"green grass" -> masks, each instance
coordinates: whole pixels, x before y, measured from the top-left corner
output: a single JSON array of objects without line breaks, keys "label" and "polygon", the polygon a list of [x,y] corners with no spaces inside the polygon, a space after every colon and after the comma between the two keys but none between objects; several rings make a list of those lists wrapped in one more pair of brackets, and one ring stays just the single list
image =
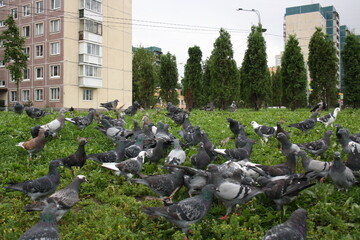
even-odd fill
[{"label": "green grass", "polygon": [[[281,211],[277,211],[274,203],[262,195],[239,208],[240,216],[232,214],[228,221],[217,220],[226,213],[224,206],[215,200],[209,214],[200,222],[192,226],[193,234],[190,239],[260,239],[269,228],[286,220],[294,210],[300,207],[308,210],[308,239],[360,239],[360,190],[358,185],[347,192],[337,190],[329,178],[324,184],[318,184],[302,192],[297,199]],[[183,239],[184,237],[180,230],[163,218],[153,218],[141,212],[141,206],[161,206],[160,202],[142,199],[145,195],[156,195],[144,185],[130,184],[122,177],[116,176],[110,171],[101,167],[93,161],[88,161],[82,169],[76,169],[74,173],[86,175],[90,183],[81,185],[81,201],[59,221],[61,239]],[[114,149],[113,145],[107,137],[95,129],[96,122],[82,131],[67,121],[65,127],[60,133],[61,138],[48,140],[43,151],[30,161],[28,155],[24,149],[14,146],[19,142],[30,139],[30,128],[36,124],[44,124],[54,119],[56,115],[51,115],[39,120],[30,119],[26,114],[20,116],[10,112],[0,112],[0,183],[2,187],[11,182],[18,182],[33,179],[46,174],[48,170],[48,164],[51,160],[69,155],[77,149],[77,136],[92,138],[86,146],[87,154],[102,152]],[[291,142],[301,143],[321,138],[326,129],[320,122],[308,135],[296,129],[285,127],[289,124],[303,120],[311,115],[308,109],[302,109],[291,112],[283,109],[264,109],[257,111],[246,109],[240,109],[236,112],[222,111],[207,112],[195,110],[191,112],[190,119],[193,125],[200,125],[208,134],[211,141],[218,147],[222,139],[232,136],[226,118],[231,117],[246,125],[246,131],[249,137],[257,140],[252,152],[252,162],[264,164],[276,164],[284,161],[285,157],[280,153],[278,141],[272,137],[267,144],[262,144],[258,136],[256,136],[250,124],[254,120],[263,125],[275,126],[276,121],[284,120],[283,127],[291,133]],[[30,198],[19,192],[7,192],[1,187],[0,194],[0,239],[18,239],[23,233],[37,222],[40,216],[40,212],[23,212],[23,206],[31,202]],[[347,109],[339,113],[337,122],[349,129],[350,133],[360,132],[360,111]],[[174,124],[171,119],[164,116],[164,110],[159,113],[149,110],[153,123],[160,121],[171,125],[170,130],[174,136],[181,138],[177,132],[181,127]],[[330,149],[320,158],[325,161],[333,161],[333,151],[342,151],[333,133]],[[68,169],[61,168],[61,182],[59,189],[64,187],[72,181],[73,177]],[[153,165],[146,163],[144,167],[144,174],[157,174],[164,173],[162,169],[155,170]],[[126,127],[132,130],[132,118],[136,119],[140,122],[146,112],[139,112],[133,117],[126,117],[127,122]],[[190,166],[190,156],[197,152],[198,146],[186,149],[187,159],[185,165]],[[182,188],[175,196],[175,201],[188,197],[186,189]],[[223,148],[235,148],[234,139],[231,139]],[[220,158],[214,163],[222,163],[226,159]],[[299,172],[303,171],[301,164],[297,168]],[[85,112],[77,112],[76,115],[85,115]],[[342,160],[348,158],[343,153]]]}]

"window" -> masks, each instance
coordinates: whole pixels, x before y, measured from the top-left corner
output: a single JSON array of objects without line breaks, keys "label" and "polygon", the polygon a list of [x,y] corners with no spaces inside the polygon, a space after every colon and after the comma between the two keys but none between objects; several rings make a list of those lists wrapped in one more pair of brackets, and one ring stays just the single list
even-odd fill
[{"label": "window", "polygon": [[43,45],[36,45],[35,48],[35,56],[38,57],[43,57]]},{"label": "window", "polygon": [[99,67],[94,66],[90,65],[81,65],[80,67],[80,71],[84,76],[97,77],[101,77],[101,68]]},{"label": "window", "polygon": [[102,24],[88,19],[84,19],[80,20],[81,25],[80,26],[80,30],[87,31],[95,34],[102,35]]},{"label": "window", "polygon": [[0,20],[0,27],[4,27],[5,25],[4,21],[2,20]]},{"label": "window", "polygon": [[35,24],[35,34],[36,36],[43,35],[44,33],[44,24],[42,23],[39,23]]},{"label": "window", "polygon": [[83,92],[83,100],[88,101],[93,100],[93,90],[89,89],[84,89]]},{"label": "window", "polygon": [[30,47],[24,47],[23,50],[26,55],[30,56]]},{"label": "window", "polygon": [[51,20],[50,23],[50,32],[59,32],[60,30],[60,20],[58,19],[56,20]]},{"label": "window", "polygon": [[29,102],[30,100],[30,90],[23,90],[22,93],[22,101],[25,102]]},{"label": "window", "polygon": [[0,40],[0,47],[3,47],[5,40],[1,39]]},{"label": "window", "polygon": [[50,0],[50,5],[51,9],[55,9],[60,8],[60,0]]},{"label": "window", "polygon": [[4,67],[5,66],[4,61],[0,61],[0,67]]},{"label": "window", "polygon": [[13,102],[17,102],[17,91],[11,91],[10,97],[10,101]]},{"label": "window", "polygon": [[10,13],[13,17],[15,20],[17,17],[17,13],[18,15],[17,10],[17,8],[12,8],[14,9],[10,9]]},{"label": "window", "polygon": [[101,1],[93,0],[82,0],[81,3],[81,7],[84,8],[100,13],[101,13]]},{"label": "window", "polygon": [[60,98],[60,89],[58,88],[50,88],[50,100],[59,100]]},{"label": "window", "polygon": [[5,6],[4,0],[0,0],[0,7]]},{"label": "window", "polygon": [[55,55],[60,54],[60,43],[58,42],[53,42],[55,43],[50,43],[50,55]]},{"label": "window", "polygon": [[44,75],[43,74],[43,67],[36,67],[35,70],[35,79],[43,79]]},{"label": "window", "polygon": [[30,69],[24,69],[23,74],[23,79],[26,80],[30,80]]},{"label": "window", "polygon": [[36,13],[43,13],[44,11],[44,2],[42,1],[38,1],[40,2],[36,2],[35,5],[35,9]]},{"label": "window", "polygon": [[23,8],[23,16],[30,16],[31,11],[30,8],[30,4],[26,5],[24,5]]},{"label": "window", "polygon": [[60,77],[60,65],[51,65],[50,68],[50,76],[51,78]]},{"label": "window", "polygon": [[100,49],[100,45],[95,44],[87,43],[87,54],[95,55],[97,56],[101,56]]},{"label": "window", "polygon": [[35,92],[35,101],[43,101],[43,89],[36,89],[34,90]]},{"label": "window", "polygon": [[26,37],[30,37],[30,26],[25,26],[22,28],[23,32],[23,36]]}]

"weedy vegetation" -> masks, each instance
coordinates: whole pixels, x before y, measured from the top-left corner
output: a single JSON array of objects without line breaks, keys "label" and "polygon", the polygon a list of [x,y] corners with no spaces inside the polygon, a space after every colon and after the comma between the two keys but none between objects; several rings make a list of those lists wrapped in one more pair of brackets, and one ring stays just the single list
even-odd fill
[{"label": "weedy vegetation", "polygon": [[[225,207],[215,199],[209,214],[201,221],[193,225],[191,239],[260,239],[272,226],[286,221],[293,211],[300,207],[308,210],[308,239],[360,239],[360,188],[358,184],[348,191],[338,191],[329,178],[324,183],[320,183],[300,193],[299,197],[281,211],[277,211],[274,203],[263,195],[258,196],[248,203],[239,207],[239,216],[233,213],[228,220],[218,220],[225,212]],[[161,201],[147,200],[143,196],[157,196],[144,185],[130,184],[122,177],[116,176],[110,171],[101,167],[98,163],[88,160],[82,169],[75,169],[75,175],[80,174],[85,175],[89,181],[80,187],[80,195],[81,201],[60,220],[59,225],[61,239],[97,239],[183,239],[184,237],[180,230],[163,218],[153,218],[141,212],[141,206],[162,206]],[[2,187],[11,182],[19,182],[37,178],[47,173],[49,161],[67,156],[75,151],[78,145],[77,137],[91,138],[85,148],[87,154],[103,152],[114,149],[113,143],[95,128],[96,122],[82,130],[67,121],[58,138],[49,138],[44,149],[31,160],[25,150],[14,145],[30,138],[30,128],[38,124],[44,124],[55,118],[56,114],[50,115],[38,120],[29,118],[25,113],[18,115],[12,112],[0,112],[0,183]],[[262,109],[258,111],[247,109],[239,109],[235,112],[223,111],[206,112],[194,109],[190,115],[190,120],[193,125],[198,125],[208,133],[209,139],[219,148],[235,148],[234,139],[226,120],[229,116],[247,126],[246,131],[249,137],[256,140],[251,158],[252,162],[269,165],[284,162],[285,158],[280,151],[278,141],[272,137],[267,144],[262,144],[249,123],[254,120],[263,125],[274,126],[278,120],[285,121],[282,125],[291,135],[292,143],[302,143],[319,139],[327,129],[320,122],[307,134],[295,128],[287,128],[288,124],[298,122],[310,117],[309,108],[292,111],[284,109]],[[1,188],[0,193],[0,239],[18,239],[23,233],[37,222],[40,216],[40,212],[25,212],[23,207],[31,202],[30,198],[19,192],[8,192]],[[132,117],[126,116],[126,128],[132,129],[133,125],[132,119],[137,119],[139,123],[147,112],[154,123],[161,121],[170,125],[170,132],[176,137],[182,139],[177,132],[182,128],[164,115],[166,111],[149,110],[145,112],[140,111]],[[336,122],[347,128],[352,133],[360,132],[360,110],[346,109],[340,112]],[[332,162],[334,151],[342,151],[334,133],[331,138],[331,147],[319,159]],[[73,179],[72,173],[68,169],[60,168],[61,178],[59,189],[69,184]],[[145,161],[143,172],[147,174],[165,174],[165,170]],[[187,157],[185,165],[191,166],[190,157],[198,151],[198,145],[185,150]],[[184,186],[174,197],[176,202],[189,196]],[[233,138],[224,146],[220,146],[220,141],[229,136]],[[220,164],[226,160],[220,156],[215,163]],[[299,159],[297,171],[304,172]],[[86,112],[75,112],[75,116],[86,115]],[[342,153],[342,159],[346,160],[348,156]],[[115,117],[112,112],[105,112],[110,116]],[[327,127],[334,130],[336,127]],[[70,113],[65,114],[70,118]]]}]

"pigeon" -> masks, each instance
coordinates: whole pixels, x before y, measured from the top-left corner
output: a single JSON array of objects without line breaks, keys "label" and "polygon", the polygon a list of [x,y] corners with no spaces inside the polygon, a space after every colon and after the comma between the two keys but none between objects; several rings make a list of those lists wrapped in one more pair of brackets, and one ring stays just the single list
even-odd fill
[{"label": "pigeon", "polygon": [[238,135],[239,136],[235,137],[235,147],[237,148],[241,148],[245,146],[248,142],[249,140],[247,136],[246,135],[245,129],[244,126],[241,125],[239,129],[240,130]]},{"label": "pigeon", "polygon": [[167,164],[180,165],[184,163],[186,159],[186,155],[184,150],[181,147],[179,139],[174,139],[173,143],[174,147],[174,150],[173,148],[165,159],[165,164]]},{"label": "pigeon", "polygon": [[339,152],[335,152],[334,155],[334,162],[330,169],[329,174],[329,175],[334,183],[338,189],[345,189],[346,191],[351,188],[353,184],[357,183],[357,181],[353,174],[352,170],[345,165],[341,160],[341,156]]},{"label": "pigeon", "polygon": [[331,130],[327,130],[329,131],[326,131],[321,139],[315,141],[299,144],[297,144],[300,148],[301,149],[306,151],[312,154],[316,157],[322,154],[329,148],[330,144],[330,138],[333,133],[333,131]]},{"label": "pigeon", "polygon": [[106,109],[110,111],[110,110],[114,110],[116,109],[119,102],[119,100],[115,99],[115,100],[108,102],[104,103],[100,103],[100,107],[106,108]]},{"label": "pigeon", "polygon": [[100,128],[97,129],[101,131],[113,142],[115,142],[120,139],[125,137],[125,138],[130,136],[133,134],[132,131],[130,131],[122,127],[113,127],[107,119],[101,119],[100,121],[104,129]]},{"label": "pigeon", "polygon": [[168,112],[172,114],[176,114],[183,111],[182,110],[182,109],[179,108],[175,106],[170,102],[169,103],[168,101],[167,106],[166,108]]},{"label": "pigeon", "polygon": [[249,138],[245,146],[241,148],[229,149],[214,149],[214,152],[218,153],[231,160],[240,160],[249,159],[252,152],[253,145],[257,142],[256,141]]},{"label": "pigeon", "polygon": [[38,136],[27,141],[18,143],[16,146],[19,146],[25,149],[29,154],[30,160],[32,160],[32,154],[40,152],[45,146],[46,141],[45,138],[45,131],[41,126],[38,132]]},{"label": "pigeon", "polygon": [[53,136],[55,138],[62,129],[64,127],[65,119],[64,112],[65,114],[66,110],[65,108],[61,108],[57,117],[57,118],[48,123],[44,125],[41,125],[41,129],[42,127],[48,134]]},{"label": "pigeon", "polygon": [[124,113],[129,116],[132,116],[136,114],[138,109],[140,108],[140,104],[136,101],[134,101],[133,105],[128,107],[128,108],[124,110]]},{"label": "pigeon", "polygon": [[77,167],[81,168],[83,167],[85,163],[87,158],[86,159],[85,144],[87,143],[87,139],[83,138],[78,138],[79,143],[78,148],[75,153],[72,154],[64,158],[57,159],[62,162],[63,166],[69,169],[74,173],[74,170],[71,168],[73,167]]},{"label": "pigeon", "polygon": [[112,162],[114,163],[118,163],[124,160],[125,158],[125,149],[127,142],[128,141],[126,141],[121,140],[117,142],[115,149],[110,151],[99,153],[90,154],[86,156],[87,159],[95,161],[99,163],[108,163]]},{"label": "pigeon", "polygon": [[327,109],[327,104],[324,102],[322,101],[318,103],[309,111],[312,112],[319,112],[324,110]]},{"label": "pigeon", "polygon": [[262,240],[306,240],[307,232],[307,211],[304,209],[298,208],[300,209],[295,210],[287,221],[281,224],[275,226],[268,230]]},{"label": "pigeon", "polygon": [[114,171],[115,175],[121,175],[125,176],[127,181],[131,184],[131,179],[134,174],[139,174],[142,169],[146,152],[147,151],[141,151],[138,155],[137,157],[131,158],[119,163],[104,163],[100,166],[107,168]]},{"label": "pigeon", "polygon": [[201,108],[201,110],[210,111],[214,111],[215,109],[215,107],[214,102],[210,102],[210,103]]},{"label": "pigeon", "polygon": [[161,123],[163,122],[158,122],[157,125],[157,129],[155,134],[155,138],[159,139],[163,139],[165,142],[169,142],[173,140],[174,138],[169,132],[169,125],[167,124]]},{"label": "pigeon", "polygon": [[44,111],[44,110],[38,108],[32,107],[25,107],[24,109],[27,114],[30,118],[39,119],[45,116],[52,114],[52,113]]},{"label": "pigeon", "polygon": [[268,138],[274,135],[277,129],[277,127],[270,127],[263,125],[259,125],[256,121],[252,121],[251,124],[252,125],[254,130],[257,135],[261,137],[264,141],[266,143],[268,142]]},{"label": "pigeon", "polygon": [[295,154],[300,151],[300,149],[298,145],[291,143],[291,142],[287,136],[284,133],[280,132],[276,137],[279,142],[280,142],[281,146],[281,150],[284,156],[287,156],[292,153],[296,153]]},{"label": "pigeon", "polygon": [[84,175],[78,175],[67,187],[55,192],[47,198],[43,200],[37,201],[31,204],[24,207],[26,211],[41,211],[45,209],[48,205],[55,202],[58,206],[56,213],[56,220],[59,221],[63,216],[67,212],[80,201],[79,194],[79,190],[80,184],[84,182],[88,182]]},{"label": "pigeon", "polygon": [[65,118],[65,120],[70,122],[74,124],[74,125],[78,127],[82,130],[86,127],[90,125],[92,122],[94,118],[96,111],[95,109],[91,108],[90,108],[87,116],[79,117],[69,118]]},{"label": "pigeon", "polygon": [[186,146],[194,146],[200,143],[200,142],[202,138],[201,133],[200,126],[193,127],[191,126],[192,127],[187,127],[186,130],[178,131],[178,132],[184,140],[186,142]]},{"label": "pigeon", "polygon": [[[345,128],[344,128],[339,125],[337,125],[338,127],[336,134],[337,138],[342,146],[342,149],[344,153],[349,153],[354,149],[353,146],[356,146],[359,150],[360,148],[360,144],[359,144],[355,142],[350,139],[350,135],[349,131]],[[354,142],[351,144],[349,143]]]},{"label": "pigeon", "polygon": [[324,124],[326,128],[329,125],[333,126],[333,124],[336,120],[338,114],[340,110],[341,109],[337,107],[337,109],[336,107],[332,113],[329,113],[319,118],[317,118],[317,122],[318,121]]},{"label": "pigeon", "polygon": [[277,134],[281,132],[284,133],[287,138],[290,139],[290,134],[282,128],[281,123],[279,120],[276,124],[277,128],[275,134],[275,136],[279,135]]},{"label": "pigeon", "polygon": [[309,131],[310,130],[314,128],[317,122],[317,117],[319,113],[320,112],[314,112],[310,118],[300,122],[292,124],[291,124],[287,127],[293,127],[305,132],[308,133]]},{"label": "pigeon", "polygon": [[333,162],[326,162],[312,159],[308,157],[305,151],[301,150],[298,154],[302,159],[302,165],[305,171],[308,172],[314,172],[320,177],[324,178],[328,176],[329,172],[330,169],[333,164]]},{"label": "pigeon", "polygon": [[199,221],[206,216],[211,206],[214,192],[217,190],[213,184],[207,184],[201,191],[200,195],[185,199],[177,203],[168,206],[158,207],[143,207],[142,210],[145,214],[165,217],[168,221],[181,228],[183,233],[185,234],[185,239],[188,239],[189,232],[191,223],[192,225]]},{"label": "pigeon", "polygon": [[[41,127],[41,125],[37,125],[39,124],[35,125],[34,127],[31,127],[30,131],[32,138],[36,138],[39,134],[39,131]],[[45,138],[46,138],[51,135],[50,134],[48,131],[47,131],[45,131],[44,134],[45,134]]]},{"label": "pigeon", "polygon": [[5,188],[9,190],[20,191],[28,195],[33,200],[50,195],[50,194],[54,193],[60,182],[60,175],[58,167],[62,165],[61,161],[57,160],[50,161],[48,174],[42,177],[36,179],[23,182],[19,183],[12,183],[8,184]]},{"label": "pigeon", "polygon": [[207,152],[211,160],[212,161],[216,159],[217,158],[217,154],[214,153],[215,146],[208,138],[208,136],[206,132],[205,131],[201,131],[201,142],[203,142],[205,151]]},{"label": "pigeon", "polygon": [[173,120],[175,124],[180,125],[182,125],[184,122],[186,114],[187,114],[189,113],[184,111],[180,111],[177,113],[166,113],[165,116],[168,117]]},{"label": "pigeon", "polygon": [[163,157],[164,145],[164,140],[162,139],[156,139],[156,146],[153,148],[149,148],[151,149],[146,150],[146,156],[150,161],[151,162],[156,164],[157,165],[162,157]]},{"label": "pigeon", "polygon": [[58,225],[56,218],[56,214],[58,207],[55,203],[49,203],[44,209],[42,213],[39,221],[32,227],[23,234],[19,239],[20,240],[34,240],[39,239],[54,240],[58,240],[60,239]]},{"label": "pigeon", "polygon": [[200,141],[198,152],[190,157],[191,162],[192,166],[198,169],[206,169],[206,168],[211,161],[210,157],[204,148],[204,144],[201,142]]},{"label": "pigeon", "polygon": [[16,102],[14,106],[14,112],[20,115],[21,114],[22,114],[24,109],[24,105],[19,103],[20,102]]},{"label": "pigeon", "polygon": [[184,182],[184,170],[180,169],[173,170],[172,173],[158,175],[142,176],[141,175],[141,179],[132,179],[131,181],[139,184],[143,184],[147,186],[151,189],[158,195],[160,196],[161,200],[167,201],[166,200],[166,199],[170,199],[171,201],[172,196],[183,186]]},{"label": "pigeon", "polygon": [[349,136],[349,138],[353,141],[357,143],[360,143],[360,133],[356,133]]},{"label": "pigeon", "polygon": [[[352,170],[355,177],[359,178],[360,176],[360,154],[358,149],[355,145],[353,151],[350,151],[347,161],[345,163],[346,166]],[[352,144],[354,144],[354,142],[349,143]]]},{"label": "pigeon", "polygon": [[229,127],[231,131],[234,135],[238,135],[239,134],[241,130],[240,131],[241,126],[243,129],[243,125],[239,122],[238,121],[231,118],[226,118],[227,122],[229,122]]},{"label": "pigeon", "polygon": [[237,108],[235,101],[232,101],[232,102],[229,108],[230,112],[234,112],[238,109]]},{"label": "pigeon", "polygon": [[293,175],[286,176],[286,178],[275,179],[263,177],[258,178],[257,183],[261,185],[261,188],[264,192],[266,196],[274,201],[278,210],[282,209],[283,205],[288,204],[294,200],[300,192],[316,184],[315,183],[311,183],[312,177],[307,177],[306,174],[291,174]]},{"label": "pigeon", "polygon": [[142,134],[141,136],[140,134],[137,138],[135,143],[125,148],[125,156],[128,158],[133,158],[137,156],[138,156],[139,153],[144,150],[143,140],[144,141]]}]

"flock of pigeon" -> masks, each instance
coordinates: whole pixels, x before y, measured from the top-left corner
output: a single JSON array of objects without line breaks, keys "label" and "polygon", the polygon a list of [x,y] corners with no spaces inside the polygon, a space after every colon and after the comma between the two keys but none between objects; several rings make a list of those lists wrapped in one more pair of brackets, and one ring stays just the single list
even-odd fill
[{"label": "flock of pigeon", "polygon": [[[20,239],[59,239],[58,220],[79,201],[79,188],[82,182],[87,182],[86,176],[78,175],[66,188],[56,191],[60,181],[59,166],[63,166],[73,171],[73,167],[83,167],[87,160],[95,161],[102,167],[112,170],[116,175],[124,176],[129,183],[143,184],[149,187],[164,204],[160,207],[143,207],[142,211],[146,214],[165,217],[169,221],[180,228],[188,240],[191,225],[203,219],[210,209],[214,198],[223,203],[226,209],[225,215],[219,219],[228,219],[233,210],[239,206],[248,202],[258,195],[263,194],[273,201],[279,211],[285,205],[291,203],[301,191],[330,178],[337,188],[348,190],[355,184],[360,175],[360,133],[352,134],[345,128],[336,123],[336,136],[342,147],[342,151],[349,156],[347,162],[343,163],[339,152],[335,152],[333,162],[317,160],[329,147],[332,130],[327,130],[321,139],[311,142],[296,144],[291,142],[290,134],[281,127],[282,122],[277,122],[277,126],[271,127],[259,124],[255,121],[250,122],[254,131],[265,145],[271,138],[276,138],[280,145],[282,153],[286,159],[284,163],[273,165],[264,165],[251,162],[251,154],[255,140],[248,138],[245,131],[245,126],[235,119],[226,118],[235,141],[235,149],[218,149],[209,139],[207,133],[198,126],[193,126],[190,121],[190,113],[168,103],[166,115],[182,128],[178,132],[182,139],[174,137],[169,131],[169,125],[161,122],[154,124],[147,113],[143,118],[142,128],[137,121],[133,120],[134,128],[130,130],[125,128],[125,115],[133,116],[141,106],[136,102],[125,110],[118,106],[118,99],[111,102],[101,104],[106,110],[117,112],[117,118],[112,118],[91,108],[86,116],[66,118],[64,114],[66,110],[62,108],[54,120],[46,124],[34,126],[31,130],[32,139],[17,144],[29,153],[30,159],[44,148],[48,137],[57,137],[67,121],[82,129],[87,128],[95,119],[100,123],[96,128],[115,144],[116,148],[108,152],[85,154],[86,138],[78,138],[79,144],[77,151],[66,157],[50,161],[48,174],[40,178],[20,183],[9,183],[5,188],[9,190],[21,191],[29,196],[34,202],[24,207],[26,211],[42,211],[40,222],[24,233]],[[307,211],[303,209],[296,209],[287,221],[270,229],[262,239],[306,239],[307,231]],[[322,109],[316,109],[310,118],[300,122],[288,125],[308,134],[319,121],[327,127],[335,123],[340,108],[336,108],[333,112],[318,117]],[[13,110],[20,115],[24,109],[29,117],[38,119],[49,114],[43,110],[32,107],[25,107],[18,103]],[[145,175],[142,171],[145,160],[152,164],[159,165],[165,159],[162,167],[169,173],[158,175]],[[176,203],[171,200],[183,185],[187,188],[189,197]],[[198,152],[190,157],[191,167],[184,163],[187,157],[184,148],[198,146]],[[305,173],[296,173],[297,159],[300,159]],[[227,161],[215,165],[214,160],[223,158]]]}]

